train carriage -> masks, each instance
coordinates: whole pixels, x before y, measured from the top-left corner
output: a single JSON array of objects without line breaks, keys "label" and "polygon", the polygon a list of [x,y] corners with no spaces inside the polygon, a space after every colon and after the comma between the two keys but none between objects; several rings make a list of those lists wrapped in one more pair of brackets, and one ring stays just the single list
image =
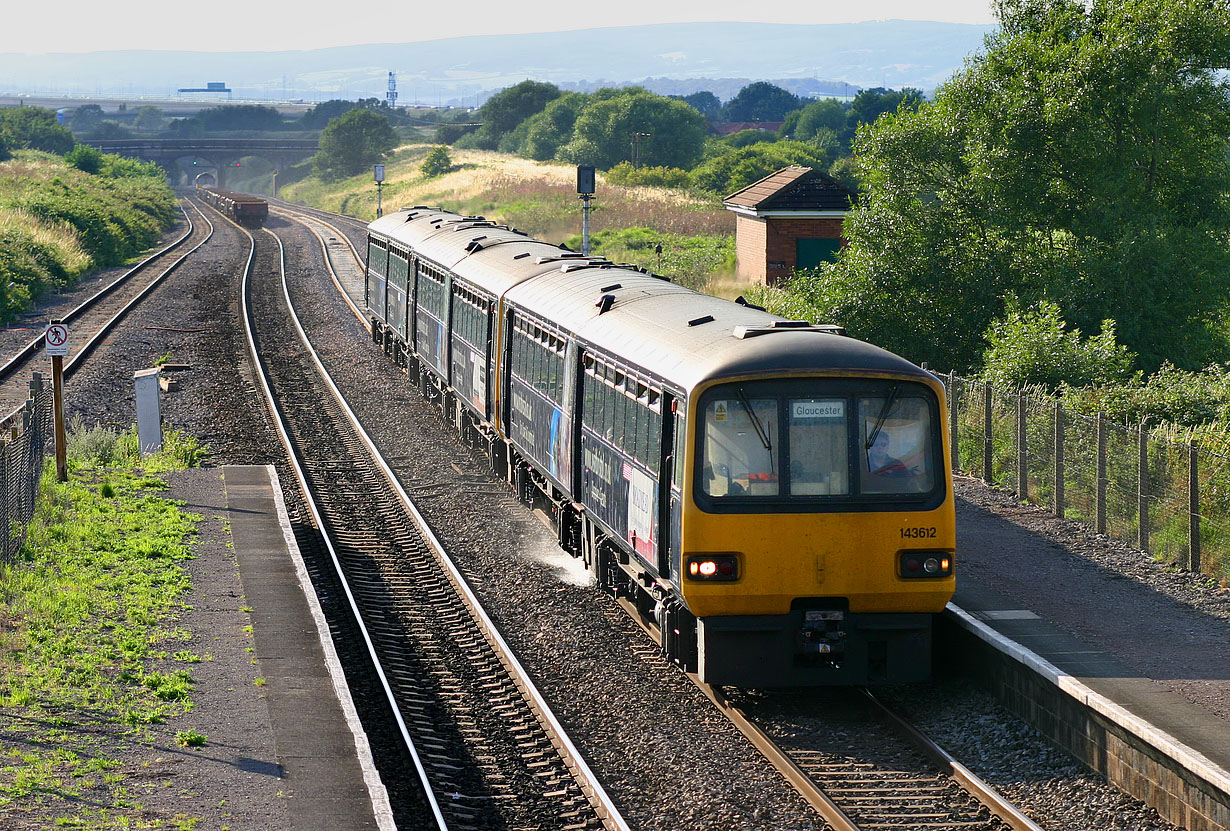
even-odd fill
[{"label": "train carriage", "polygon": [[199,187],[198,192],[205,201],[240,224],[250,227],[261,227],[268,216],[268,202],[260,197],[206,187]]},{"label": "train carriage", "polygon": [[388,315],[389,281],[369,264],[369,304],[374,337],[405,365],[461,432],[484,438],[496,468],[553,519],[562,546],[583,560],[597,581],[645,622],[671,658],[711,683],[756,687],[918,681],[929,674],[931,618],[953,594],[954,519],[942,387],[933,376],[895,355],[825,328],[785,320],[755,308],[698,294],[632,268],[567,252],[476,218],[420,208],[392,214],[370,225],[370,252],[401,245],[411,276],[404,312]]}]

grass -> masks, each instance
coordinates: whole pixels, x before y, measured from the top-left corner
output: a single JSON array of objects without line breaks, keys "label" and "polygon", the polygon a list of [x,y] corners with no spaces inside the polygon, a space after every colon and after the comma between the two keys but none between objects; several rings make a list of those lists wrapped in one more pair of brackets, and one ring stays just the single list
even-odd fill
[{"label": "grass", "polygon": [[[506,154],[484,151],[451,150],[457,170],[441,176],[425,177],[418,168],[432,145],[409,145],[398,149],[387,163],[382,205],[389,211],[405,206],[431,205],[508,224],[545,241],[578,248],[582,219],[576,188],[576,167],[552,162],[535,162]],[[615,185],[598,176],[598,193],[591,215],[591,234],[607,247],[594,252],[650,268],[694,288],[732,297],[745,288],[734,281],[734,216],[718,202],[667,188]],[[311,177],[281,189],[280,197],[369,219],[375,218],[376,194],[369,173],[328,184]],[[653,253],[654,244],[646,250],[619,236],[633,231],[651,234],[664,244],[661,264]]]},{"label": "grass", "polygon": [[[190,586],[186,567],[196,518],[160,494],[167,485],[154,474],[179,469],[200,450],[195,444],[171,432],[166,453],[148,458],[145,468],[133,467],[127,434],[106,436],[98,430],[74,432],[70,448],[70,478],[62,484],[46,474],[25,548],[15,560],[0,567],[0,827],[8,818],[47,827],[99,828],[148,827],[120,757],[124,748],[151,742],[150,727],[192,710],[193,675],[175,662],[187,663],[196,657],[177,646],[192,635],[176,624]],[[176,821],[189,828],[194,819],[182,816]]]}]

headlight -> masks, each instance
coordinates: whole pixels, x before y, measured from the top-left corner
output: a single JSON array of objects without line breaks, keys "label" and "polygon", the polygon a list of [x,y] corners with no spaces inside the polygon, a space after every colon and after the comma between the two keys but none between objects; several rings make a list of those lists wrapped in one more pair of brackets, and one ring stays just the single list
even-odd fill
[{"label": "headlight", "polygon": [[952,572],[953,560],[952,554],[940,551],[902,551],[899,556],[899,573],[901,577],[910,579],[915,578],[941,578],[951,576]]},{"label": "headlight", "polygon": [[685,572],[689,580],[717,582],[721,581],[728,582],[737,580],[739,576],[739,564],[737,554],[711,554],[709,555],[692,555],[687,557],[685,568]]}]

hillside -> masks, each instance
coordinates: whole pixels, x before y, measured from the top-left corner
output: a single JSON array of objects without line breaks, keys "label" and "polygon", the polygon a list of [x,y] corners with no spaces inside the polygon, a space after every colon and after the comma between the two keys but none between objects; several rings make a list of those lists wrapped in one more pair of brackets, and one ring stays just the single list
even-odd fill
[{"label": "hillside", "polygon": [[0,91],[173,94],[178,87],[200,87],[207,81],[225,81],[237,97],[326,99],[384,96],[388,71],[397,72],[402,104],[474,103],[484,92],[502,88],[529,77],[562,85],[633,82],[649,78],[692,79],[817,79],[838,85],[934,88],[961,66],[966,56],[979,48],[992,26],[916,21],[881,21],[850,24],[804,25],[733,23],[698,23],[616,27],[566,32],[466,37],[411,43],[390,43],[285,52],[104,51],[81,54],[0,54]]}]

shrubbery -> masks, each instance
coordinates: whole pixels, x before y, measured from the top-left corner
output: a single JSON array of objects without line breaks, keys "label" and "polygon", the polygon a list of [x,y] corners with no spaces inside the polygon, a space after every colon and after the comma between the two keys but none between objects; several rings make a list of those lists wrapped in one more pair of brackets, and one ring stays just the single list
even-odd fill
[{"label": "shrubbery", "polygon": [[432,177],[445,174],[456,169],[445,146],[436,146],[430,151],[420,166],[420,170],[425,176]]},{"label": "shrubbery", "polygon": [[32,299],[47,289],[67,286],[89,268],[116,265],[157,241],[163,230],[173,223],[176,203],[160,169],[155,165],[99,153],[91,149],[73,149],[68,160],[41,153],[21,150],[13,160],[0,164],[0,282],[0,319],[7,320],[28,307]]}]

